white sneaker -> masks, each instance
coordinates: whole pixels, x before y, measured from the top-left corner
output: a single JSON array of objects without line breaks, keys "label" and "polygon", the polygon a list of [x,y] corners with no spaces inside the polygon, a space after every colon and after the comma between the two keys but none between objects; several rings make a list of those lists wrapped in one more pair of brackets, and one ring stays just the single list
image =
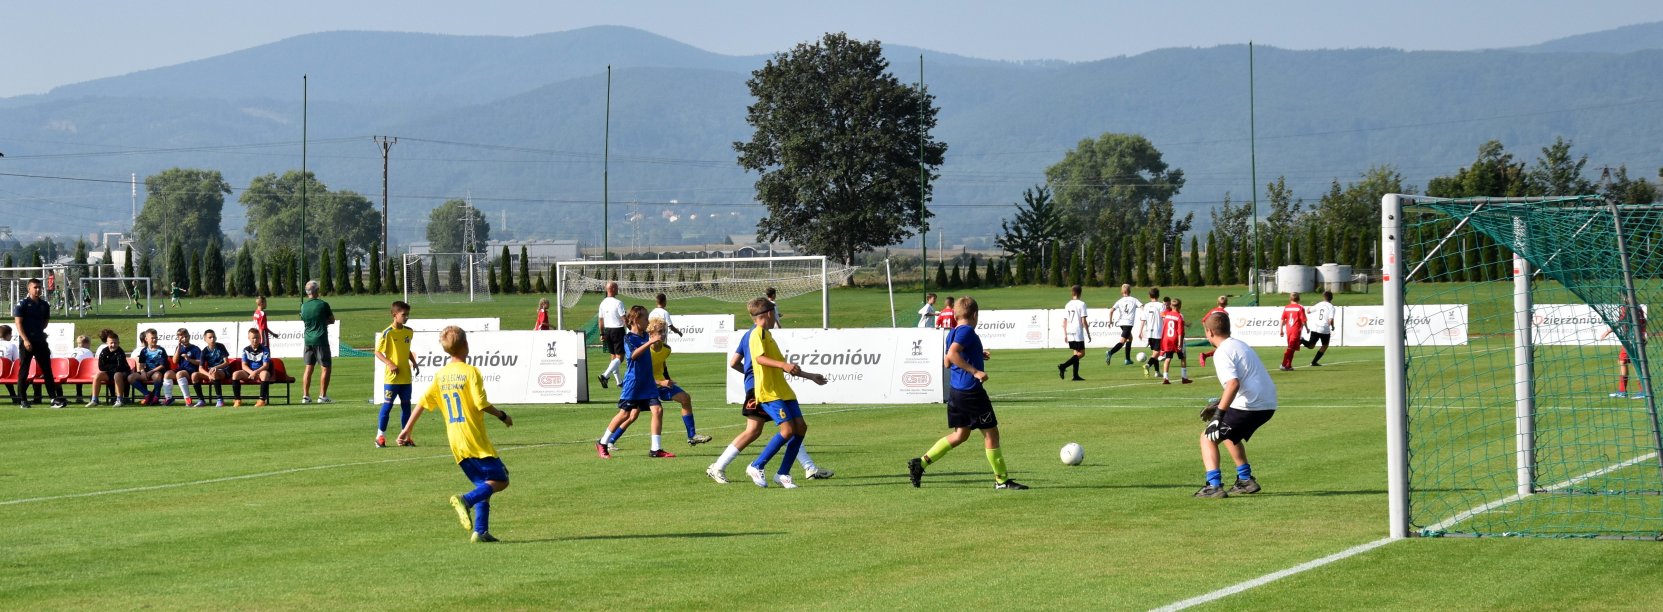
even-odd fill
[{"label": "white sneaker", "polygon": [[811,479],[831,479],[835,474],[835,473],[832,469],[816,466],[806,470],[805,473],[806,478]]},{"label": "white sneaker", "polygon": [[219,408],[224,407],[224,402],[221,398],[220,400],[216,400],[215,405],[216,408]]},{"label": "white sneaker", "polygon": [[782,488],[789,489],[797,488],[791,476],[787,474],[777,474],[775,478],[776,481]]},{"label": "white sneaker", "polygon": [[125,403],[123,399],[118,396],[114,401],[112,405],[114,407],[124,407]]},{"label": "white sneaker", "polygon": [[207,403],[201,399],[197,399],[189,405],[192,407],[204,407]]},{"label": "white sneaker", "polygon": [[758,487],[766,488],[768,486],[766,476],[762,470],[757,468],[754,466],[747,466],[746,471],[747,474]]},{"label": "white sneaker", "polygon": [[99,402],[97,398],[93,398],[84,406],[90,408],[99,406]]},{"label": "white sneaker", "polygon": [[332,403],[332,401],[329,397],[325,396],[319,396],[315,403],[324,404]]},{"label": "white sneaker", "polygon": [[719,468],[716,464],[712,464],[706,468],[706,474],[714,481],[718,484],[728,484],[729,482],[724,471]]},{"label": "white sneaker", "polygon": [[311,402],[310,398],[307,396],[303,395],[300,403],[305,404],[310,404]]}]

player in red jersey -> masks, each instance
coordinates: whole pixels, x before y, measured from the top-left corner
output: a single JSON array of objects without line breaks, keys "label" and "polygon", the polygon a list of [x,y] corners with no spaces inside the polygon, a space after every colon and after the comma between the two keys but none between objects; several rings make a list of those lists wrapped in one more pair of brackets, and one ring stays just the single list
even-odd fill
[{"label": "player in red jersey", "polygon": [[957,318],[954,312],[953,306],[955,297],[948,295],[945,304],[936,316],[936,328],[951,330],[957,327]]},{"label": "player in red jersey", "polygon": [[[1628,389],[1629,369],[1631,357],[1625,344],[1619,351],[1619,376],[1618,391],[1610,394],[1610,397],[1619,398],[1629,398],[1642,399],[1646,397],[1644,389],[1631,394]],[[1640,308],[1637,322],[1640,335],[1644,336],[1647,331],[1647,323],[1644,308]],[[1618,322],[1628,321],[1630,309],[1625,305],[1619,310]],[[1610,328],[1600,337],[1602,339],[1612,334],[1615,328]]]},{"label": "player in red jersey", "polygon": [[270,348],[270,339],[280,337],[271,332],[268,327],[267,316],[265,312],[266,300],[265,296],[258,296],[256,299],[256,308],[252,316],[255,329],[259,330],[261,337],[261,345]]},{"label": "player in red jersey", "polygon": [[1184,346],[1184,339],[1186,323],[1181,313],[1182,300],[1173,298],[1167,311],[1162,315],[1161,359],[1163,384],[1171,384],[1169,376],[1171,359],[1176,358],[1180,361],[1180,374],[1182,384],[1191,384],[1193,381],[1187,377],[1187,358]]},{"label": "player in red jersey", "polygon": [[1303,344],[1302,335],[1307,323],[1306,309],[1299,303],[1301,295],[1297,292],[1292,292],[1290,296],[1290,302],[1284,307],[1279,334],[1286,339],[1287,343],[1280,370],[1285,371],[1293,371],[1292,360],[1295,353]]},{"label": "player in red jersey", "polygon": [[548,311],[550,304],[548,298],[543,298],[539,301],[536,319],[533,330],[552,330],[548,316]]},{"label": "player in red jersey", "polygon": [[[1216,314],[1227,314],[1228,295],[1222,295],[1217,298],[1217,305],[1202,316],[1201,321],[1203,325],[1208,318]],[[1215,351],[1203,351],[1200,355],[1200,365],[1205,366],[1208,358],[1212,357]]]}]

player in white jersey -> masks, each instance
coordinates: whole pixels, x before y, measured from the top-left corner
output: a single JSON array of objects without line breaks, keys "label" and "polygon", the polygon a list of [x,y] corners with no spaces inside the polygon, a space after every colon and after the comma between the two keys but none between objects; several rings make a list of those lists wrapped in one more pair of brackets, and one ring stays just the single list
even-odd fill
[{"label": "player in white jersey", "polygon": [[925,297],[925,302],[918,312],[920,318],[916,327],[925,328],[931,328],[935,327],[936,310],[935,306],[937,299],[937,294],[933,293],[927,293]]},{"label": "player in white jersey", "polygon": [[1072,366],[1074,382],[1084,380],[1079,374],[1079,364],[1085,354],[1086,342],[1090,340],[1090,334],[1087,318],[1087,305],[1081,299],[1082,289],[1081,285],[1072,285],[1071,290],[1071,298],[1064,307],[1062,322],[1063,335],[1071,352],[1071,357],[1058,365],[1059,378],[1063,378],[1067,370]]},{"label": "player in white jersey", "polygon": [[684,333],[674,326],[672,316],[666,307],[667,301],[666,295],[662,293],[658,293],[655,297],[656,301],[656,307],[648,314],[648,321],[657,320],[663,320],[668,330],[674,333],[679,337],[684,336]]},{"label": "player in white jersey", "polygon": [[1111,324],[1120,327],[1121,340],[1105,354],[1105,365],[1110,364],[1115,353],[1124,349],[1124,365],[1132,365],[1132,350],[1133,327],[1137,324],[1139,308],[1142,303],[1130,295],[1132,286],[1124,283],[1121,287],[1121,296],[1111,307]]},{"label": "player in white jersey", "polygon": [[1335,306],[1331,303],[1333,295],[1331,291],[1323,291],[1323,300],[1307,309],[1307,321],[1306,328],[1309,332],[1309,336],[1305,341],[1305,348],[1314,348],[1320,340],[1321,347],[1314,356],[1310,364],[1313,368],[1321,366],[1320,361],[1328,348],[1334,325]]},{"label": "player in white jersey", "polygon": [[1167,308],[1166,303],[1160,299],[1160,290],[1152,287],[1149,291],[1150,301],[1144,304],[1139,313],[1139,336],[1147,339],[1148,351],[1144,366],[1145,377],[1152,376],[1161,350],[1162,326],[1162,318]]}]

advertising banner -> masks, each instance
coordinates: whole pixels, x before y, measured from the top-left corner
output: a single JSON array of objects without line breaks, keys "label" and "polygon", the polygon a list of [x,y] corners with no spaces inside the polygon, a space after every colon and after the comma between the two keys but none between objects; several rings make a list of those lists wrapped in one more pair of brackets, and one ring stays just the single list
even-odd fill
[{"label": "advertising banner", "polygon": [[[247,345],[246,328],[252,328],[251,323],[244,327],[244,322],[167,321],[139,322],[132,336],[123,334],[120,340],[122,347],[132,354],[143,346],[140,334],[147,329],[155,329],[158,333],[158,344],[166,350],[171,357],[175,353],[177,330],[183,328],[191,333],[191,342],[199,347],[203,345],[203,333],[210,329],[214,331],[218,342],[224,345],[233,356],[240,355],[242,348]],[[94,351],[97,351],[98,342],[94,338]]]},{"label": "advertising banner", "polygon": [[[786,360],[799,365],[807,372],[826,375],[828,383],[822,387],[802,378],[786,376],[801,404],[917,404],[940,403],[944,398],[944,373],[942,358],[945,330],[914,328],[877,328],[873,329],[779,329],[772,332]],[[742,403],[744,396],[743,374],[728,370],[726,401],[735,404]],[[742,332],[733,334],[736,343]]]},{"label": "advertising banner", "polygon": [[676,327],[684,335],[668,334],[667,341],[677,353],[727,353],[735,348],[731,343],[737,340],[734,315],[673,315],[671,319]]},{"label": "advertising banner", "polygon": [[[1436,304],[1432,305],[1408,305],[1405,320],[1405,342],[1411,346],[1448,345],[1465,345],[1468,341],[1468,306],[1463,304]],[[1385,346],[1385,306],[1347,306],[1342,309],[1340,322],[1346,346]]]},{"label": "advertising banner", "polygon": [[[1120,328],[1112,324],[1112,310],[1108,308],[1087,308],[1087,321],[1090,334],[1086,344],[1088,348],[1110,348],[1120,341]],[[1046,311],[1045,320],[1050,327],[1047,336],[1047,348],[1067,348],[1067,341],[1063,329],[1064,309],[1052,309]]]},{"label": "advertising banner", "polygon": [[[587,376],[582,333],[567,330],[535,331],[468,332],[469,355],[468,362],[480,370],[489,400],[494,404],[531,404],[578,403],[588,400]],[[411,348],[416,375],[412,377],[412,403],[418,402],[432,383],[434,374],[450,360],[439,344],[439,332],[414,332]],[[371,402],[381,402],[385,368],[379,360],[373,360],[374,375],[371,380]]]},{"label": "advertising banner", "polygon": [[[1532,306],[1532,343],[1539,346],[1548,345],[1602,345],[1615,346],[1621,343],[1615,334],[1607,334],[1611,329],[1592,306],[1584,304],[1537,304]],[[1649,322],[1649,308],[1642,305],[1644,311]]]},{"label": "advertising banner", "polygon": [[[977,332],[987,350],[1014,349],[1039,349],[1048,348],[1051,331],[1057,324],[1052,323],[1049,311],[1041,309],[1019,310],[981,310],[978,317]],[[1060,327],[1054,331],[1060,335]]]},{"label": "advertising banner", "polygon": [[[417,332],[431,331],[436,332],[453,325],[458,327],[467,332],[499,331],[503,329],[499,318],[491,317],[489,318],[430,319],[417,319],[413,318],[406,321],[406,326]],[[390,315],[385,318],[386,324],[383,328],[391,322]]]}]

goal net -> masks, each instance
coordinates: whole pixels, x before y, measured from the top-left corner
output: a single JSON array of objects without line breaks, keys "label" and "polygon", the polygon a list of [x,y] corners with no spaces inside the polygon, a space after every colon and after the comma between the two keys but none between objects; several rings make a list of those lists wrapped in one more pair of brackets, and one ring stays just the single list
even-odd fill
[{"label": "goal net", "polygon": [[[1646,307],[1663,295],[1663,206],[1613,204],[1594,196],[1545,199],[1448,199],[1392,195],[1382,199],[1388,465],[1393,535],[1547,536],[1657,539],[1663,532],[1663,458],[1651,364],[1657,362],[1645,326]],[[1448,340],[1455,325],[1463,326],[1464,343]]]},{"label": "goal net", "polygon": [[482,253],[427,253],[404,255],[402,272],[404,301],[410,302],[413,295],[424,296],[429,303],[455,303],[488,301],[492,299],[489,278],[491,272],[489,255]]},{"label": "goal net", "polygon": [[86,276],[79,279],[77,285],[80,295],[74,297],[81,300],[80,310],[85,313],[107,316],[122,312],[122,314],[142,314],[148,317],[152,314],[153,285],[151,277],[99,276]]},{"label": "goal net", "polygon": [[576,305],[587,294],[603,294],[608,282],[618,282],[620,295],[649,302],[662,292],[669,300],[701,298],[730,303],[743,303],[762,296],[769,287],[776,290],[776,300],[783,300],[817,291],[821,294],[821,327],[829,327],[829,287],[847,281],[858,267],[832,263],[822,256],[560,262],[556,264],[556,290],[559,305],[558,324],[564,327],[564,310]]}]

